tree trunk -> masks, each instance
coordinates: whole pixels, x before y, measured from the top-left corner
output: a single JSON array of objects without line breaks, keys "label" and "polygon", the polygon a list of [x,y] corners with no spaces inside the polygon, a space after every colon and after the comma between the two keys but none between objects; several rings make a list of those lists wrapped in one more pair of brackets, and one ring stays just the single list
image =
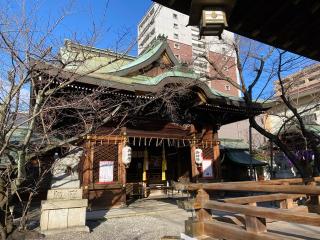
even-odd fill
[{"label": "tree trunk", "polygon": [[21,183],[25,180],[26,176],[26,171],[25,167],[26,161],[26,154],[24,150],[20,151],[18,151],[18,169],[17,184],[18,186],[22,184]]},{"label": "tree trunk", "polygon": [[6,231],[2,224],[0,222],[0,232],[1,240],[5,240],[6,238]]}]

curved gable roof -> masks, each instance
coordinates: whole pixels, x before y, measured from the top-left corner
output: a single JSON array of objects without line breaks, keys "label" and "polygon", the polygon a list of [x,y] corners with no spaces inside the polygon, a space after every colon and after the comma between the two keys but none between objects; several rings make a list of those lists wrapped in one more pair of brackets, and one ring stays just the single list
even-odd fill
[{"label": "curved gable roof", "polygon": [[165,40],[160,40],[154,47],[150,49],[133,61],[123,66],[118,70],[114,71],[108,73],[118,76],[125,76],[129,74],[137,71],[149,65],[160,58],[163,53],[166,52],[169,58],[173,63],[174,65],[178,65],[179,63],[172,51]]}]

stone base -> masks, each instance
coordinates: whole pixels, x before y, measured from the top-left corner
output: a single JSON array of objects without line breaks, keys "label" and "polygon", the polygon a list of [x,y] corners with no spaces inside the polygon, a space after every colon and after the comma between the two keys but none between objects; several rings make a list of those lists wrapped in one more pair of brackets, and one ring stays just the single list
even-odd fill
[{"label": "stone base", "polygon": [[[41,209],[40,226],[41,232],[46,232],[54,230],[55,232],[66,231],[63,229],[88,229],[85,225],[86,217],[86,210],[88,203],[88,199],[68,199],[70,200],[62,199],[49,199],[41,202]],[[57,196],[66,197],[76,197],[78,192],[74,189],[67,190],[63,189],[58,192],[58,190],[49,190],[52,191],[48,196],[51,197]],[[69,191],[71,191],[70,194],[65,194]]]},{"label": "stone base", "polygon": [[57,229],[43,230],[41,230],[41,233],[47,235],[51,235],[60,233],[73,232],[90,232],[90,231],[89,227],[85,226],[77,226],[73,227]]}]

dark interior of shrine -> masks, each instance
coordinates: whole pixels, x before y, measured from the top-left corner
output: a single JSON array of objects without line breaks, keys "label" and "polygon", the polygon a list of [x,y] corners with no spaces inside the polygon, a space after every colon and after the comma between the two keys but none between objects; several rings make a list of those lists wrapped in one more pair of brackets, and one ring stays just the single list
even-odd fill
[{"label": "dark interior of shrine", "polygon": [[[147,146],[136,144],[139,146],[132,146],[132,160],[129,167],[126,171],[126,178],[128,183],[146,182],[147,185],[158,184],[166,184],[171,181],[190,181],[191,165],[191,155],[190,146],[177,146],[169,145],[166,139],[163,139],[160,145],[160,139],[157,145],[157,141],[152,142]],[[164,154],[166,162],[165,166],[163,166],[163,154]],[[163,175],[163,171],[165,168],[165,178]],[[142,177],[145,170],[145,178]],[[149,159],[146,164],[145,158]],[[149,142],[150,138],[146,140]]]}]

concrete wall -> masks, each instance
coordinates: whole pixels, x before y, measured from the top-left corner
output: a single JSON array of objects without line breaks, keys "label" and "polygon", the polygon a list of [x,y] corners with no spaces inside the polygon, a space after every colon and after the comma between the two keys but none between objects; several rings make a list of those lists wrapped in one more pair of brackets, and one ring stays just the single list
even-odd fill
[{"label": "concrete wall", "polygon": [[[247,120],[237,122],[233,123],[222,126],[218,132],[219,136],[219,138],[223,138],[240,139],[244,140],[244,142],[249,143],[249,121]],[[267,139],[262,135],[254,129],[252,129],[252,143],[253,149],[257,148],[266,144],[267,144]],[[264,115],[261,115],[257,117],[257,121],[261,126],[265,125],[263,123]]]},{"label": "concrete wall", "polygon": [[[267,129],[271,132],[275,132],[279,130],[280,126],[282,126],[287,119],[293,115],[284,104],[280,103],[271,109],[270,109],[267,114],[266,123]],[[318,106],[319,102],[319,98],[320,94],[313,94],[311,95],[305,96],[298,99],[299,100],[292,101],[294,106],[298,108],[298,112],[303,113],[300,115],[304,116],[308,115],[315,114],[317,120],[313,123],[320,124],[320,106]],[[312,110],[307,111],[305,110],[310,109]]]}]

